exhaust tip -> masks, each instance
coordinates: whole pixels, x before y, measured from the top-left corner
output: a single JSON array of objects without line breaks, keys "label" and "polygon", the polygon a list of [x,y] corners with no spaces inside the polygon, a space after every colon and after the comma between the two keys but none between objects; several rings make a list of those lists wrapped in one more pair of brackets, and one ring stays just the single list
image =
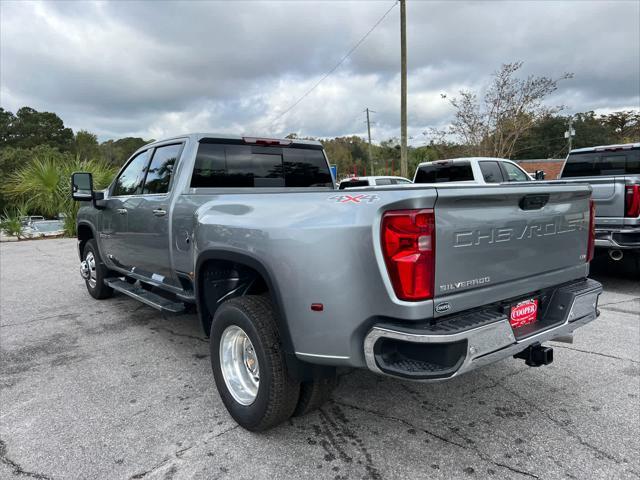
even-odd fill
[{"label": "exhaust tip", "polygon": [[609,249],[608,253],[611,259],[615,261],[619,261],[623,259],[624,254],[622,250],[616,249]]}]

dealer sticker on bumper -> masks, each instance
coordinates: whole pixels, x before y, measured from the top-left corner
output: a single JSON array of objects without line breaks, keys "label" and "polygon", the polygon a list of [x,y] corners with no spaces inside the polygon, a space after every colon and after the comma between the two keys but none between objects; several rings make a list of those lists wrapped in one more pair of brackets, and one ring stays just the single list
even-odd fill
[{"label": "dealer sticker on bumper", "polygon": [[513,329],[519,328],[537,321],[538,299],[530,299],[519,303],[511,308],[510,319],[510,323]]}]

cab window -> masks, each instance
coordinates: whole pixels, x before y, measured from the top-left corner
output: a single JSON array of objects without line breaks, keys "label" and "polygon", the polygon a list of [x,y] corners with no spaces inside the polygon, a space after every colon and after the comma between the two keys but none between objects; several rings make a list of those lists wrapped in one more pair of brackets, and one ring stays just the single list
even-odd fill
[{"label": "cab window", "polygon": [[500,183],[504,181],[502,172],[499,165],[497,161],[480,161],[479,164],[485,183]]},{"label": "cab window", "polygon": [[123,196],[140,194],[142,190],[141,184],[144,175],[144,171],[148,161],[149,155],[149,151],[147,150],[139,154],[131,160],[115,181],[112,193],[113,196]]},{"label": "cab window", "polygon": [[156,148],[147,172],[143,190],[143,194],[163,194],[168,192],[174,167],[175,167],[182,148],[182,144],[173,144]]},{"label": "cab window", "polygon": [[531,181],[530,177],[523,171],[518,167],[510,163],[506,162],[501,162],[503,170],[503,174],[506,181],[511,182],[516,182]]}]

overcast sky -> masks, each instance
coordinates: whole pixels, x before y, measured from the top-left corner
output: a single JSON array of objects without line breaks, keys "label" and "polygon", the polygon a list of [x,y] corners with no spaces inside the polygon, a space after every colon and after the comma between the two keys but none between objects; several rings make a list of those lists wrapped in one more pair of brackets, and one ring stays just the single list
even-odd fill
[{"label": "overcast sky", "polygon": [[[97,132],[101,140],[131,135],[154,139],[185,132],[201,131],[262,135],[284,135],[290,132],[320,137],[366,133],[363,108],[375,110],[372,134],[376,142],[399,134],[399,6],[395,7],[348,60],[286,116],[275,119],[324,75],[376,22],[392,5],[393,1],[258,2],[230,1],[160,2],[10,2],[0,2],[0,105],[12,112],[25,105],[59,114],[69,127]],[[551,103],[568,105],[568,112],[640,108],[640,1],[580,1],[444,2],[408,0],[408,101],[409,131],[413,145],[425,142],[424,129],[448,124],[453,111],[440,94],[451,96],[462,88],[480,89],[502,62],[525,61],[524,72],[554,77],[573,71],[574,79],[563,82]]]}]

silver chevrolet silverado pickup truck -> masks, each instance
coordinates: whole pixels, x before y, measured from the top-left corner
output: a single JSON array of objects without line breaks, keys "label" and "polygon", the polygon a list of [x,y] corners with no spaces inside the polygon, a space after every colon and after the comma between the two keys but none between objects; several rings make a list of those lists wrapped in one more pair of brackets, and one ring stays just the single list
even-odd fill
[{"label": "silver chevrolet silverado pickup truck", "polygon": [[622,260],[626,253],[635,258],[637,272],[640,276],[640,143],[630,144],[599,146],[572,150],[568,156],[560,178],[565,182],[588,183],[592,186],[594,199],[596,206],[595,229],[595,246],[599,249],[606,250],[611,258],[616,261]]},{"label": "silver chevrolet silverado pickup truck", "polygon": [[358,367],[399,378],[423,381],[442,381],[504,358],[519,357],[532,367],[552,362],[552,349],[541,344],[552,339],[568,339],[574,330],[596,318],[601,284],[586,278],[593,249],[593,212],[588,185],[526,182],[496,185],[395,185],[337,191],[322,146],[316,142],[191,134],[149,144],[135,153],[105,191],[94,191],[89,173],[73,174],[72,198],[85,202],[77,217],[80,270],[90,294],[100,300],[118,291],[164,311],[177,312],[194,305],[210,344],[213,373],[220,396],[234,419],[248,430],[262,430],[321,406],[335,386],[337,367]]}]

